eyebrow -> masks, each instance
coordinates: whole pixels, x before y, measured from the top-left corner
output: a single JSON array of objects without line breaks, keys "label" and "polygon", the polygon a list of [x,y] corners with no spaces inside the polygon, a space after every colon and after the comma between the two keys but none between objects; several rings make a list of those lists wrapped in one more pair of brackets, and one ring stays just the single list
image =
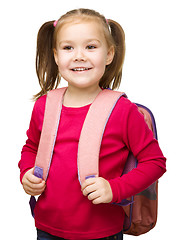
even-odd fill
[{"label": "eyebrow", "polygon": [[[71,40],[64,40],[62,41],[61,42],[60,40],[59,45],[64,44],[72,44],[75,42]],[[87,39],[83,42],[87,43],[95,41],[96,42],[101,43],[101,41],[97,39]]]}]

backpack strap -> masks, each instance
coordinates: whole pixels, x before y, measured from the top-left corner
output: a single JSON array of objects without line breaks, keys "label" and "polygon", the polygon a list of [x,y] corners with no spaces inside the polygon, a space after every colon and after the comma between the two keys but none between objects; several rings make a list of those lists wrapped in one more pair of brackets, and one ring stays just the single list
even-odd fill
[{"label": "backpack strap", "polygon": [[66,90],[66,88],[59,88],[61,89],[56,89],[49,92],[47,95],[45,110],[43,124],[40,140],[37,154],[35,162],[35,166],[34,175],[43,179],[46,181],[51,163],[54,147],[57,135],[57,132],[59,124],[60,117],[62,106],[62,102],[64,94]]},{"label": "backpack strap", "polygon": [[[49,170],[51,163],[52,157],[58,129],[60,117],[62,106],[63,97],[66,90],[66,88],[59,88],[61,89],[57,89],[50,91],[47,95],[43,123],[41,135],[40,139],[36,158],[35,163],[34,175],[37,177],[44,179],[46,182],[48,175]],[[36,204],[36,200],[34,196],[31,196],[29,202],[31,210],[32,215],[34,218],[34,209]]]},{"label": "backpack strap", "polygon": [[78,148],[78,156],[77,160],[78,170],[78,176],[81,185],[88,177],[95,177],[99,176],[99,156],[101,143],[104,131],[109,118],[116,104],[121,97],[124,96],[126,97],[125,93],[105,89],[101,92],[100,92],[90,107],[84,122],[80,136]]}]

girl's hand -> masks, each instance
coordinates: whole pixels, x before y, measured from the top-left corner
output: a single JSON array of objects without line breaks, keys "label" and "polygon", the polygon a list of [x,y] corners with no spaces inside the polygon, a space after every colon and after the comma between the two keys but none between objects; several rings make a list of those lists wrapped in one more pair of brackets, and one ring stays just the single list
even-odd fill
[{"label": "girl's hand", "polygon": [[101,177],[96,177],[94,178],[90,178],[86,180],[85,181],[82,185],[82,192],[84,196],[87,196],[90,201],[92,201],[93,204],[108,203],[112,201],[113,195],[111,187],[108,181]]},{"label": "girl's hand", "polygon": [[34,177],[33,171],[34,173],[34,168],[31,169],[25,173],[22,180],[22,184],[24,189],[27,194],[34,196],[39,195],[44,191],[46,186],[45,181],[40,178],[39,178],[35,176]]}]

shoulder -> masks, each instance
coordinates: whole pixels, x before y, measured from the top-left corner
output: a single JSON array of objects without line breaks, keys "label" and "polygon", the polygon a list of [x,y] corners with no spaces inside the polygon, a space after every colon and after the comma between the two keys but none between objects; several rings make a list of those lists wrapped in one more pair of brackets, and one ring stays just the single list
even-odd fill
[{"label": "shoulder", "polygon": [[129,100],[126,96],[123,96],[119,98],[115,106],[114,107],[110,117],[112,121],[113,122],[118,125],[121,125],[123,129],[128,130],[126,129],[131,129],[137,127],[138,127],[141,125],[146,125],[143,114],[141,114],[139,110],[137,105]]},{"label": "shoulder", "polygon": [[34,109],[39,110],[43,108],[45,108],[45,106],[47,95],[44,95],[42,96],[37,100],[36,101],[34,104]]},{"label": "shoulder", "polygon": [[[132,103],[128,98],[126,94],[123,94],[118,100],[113,111],[121,116],[121,115],[124,116],[130,115],[131,111],[133,113],[137,113],[138,115],[139,111],[138,113],[138,108],[136,104]],[[115,92],[117,91],[113,91],[113,95]]]},{"label": "shoulder", "polygon": [[[112,124],[113,127],[116,128],[122,129],[122,133],[127,130],[128,126],[128,125],[133,124],[133,119],[142,117],[139,115],[141,115],[138,110],[138,107],[128,99],[126,95],[121,95],[117,94],[120,96],[117,100],[117,101],[113,107],[111,114],[109,118],[109,124]],[[115,92],[115,91],[112,91],[114,96]],[[129,120],[132,119],[132,121]],[[117,91],[116,93],[118,93]],[[111,96],[112,98],[112,95]]]},{"label": "shoulder", "polygon": [[47,95],[44,95],[42,96],[37,100],[36,101],[34,104],[32,115],[33,117],[38,118],[40,117],[43,118],[44,114],[46,101]]}]

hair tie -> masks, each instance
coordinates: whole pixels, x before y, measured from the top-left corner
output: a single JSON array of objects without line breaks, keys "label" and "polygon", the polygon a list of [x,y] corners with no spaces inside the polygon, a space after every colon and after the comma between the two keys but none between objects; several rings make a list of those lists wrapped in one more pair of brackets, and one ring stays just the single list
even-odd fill
[{"label": "hair tie", "polygon": [[109,22],[107,18],[105,18],[106,23],[108,27],[110,33],[111,35],[111,28],[109,24]]},{"label": "hair tie", "polygon": [[58,22],[58,20],[55,20],[53,24],[53,25],[55,28]]},{"label": "hair tie", "polygon": [[105,19],[108,26],[109,24],[108,19],[106,18]]}]

